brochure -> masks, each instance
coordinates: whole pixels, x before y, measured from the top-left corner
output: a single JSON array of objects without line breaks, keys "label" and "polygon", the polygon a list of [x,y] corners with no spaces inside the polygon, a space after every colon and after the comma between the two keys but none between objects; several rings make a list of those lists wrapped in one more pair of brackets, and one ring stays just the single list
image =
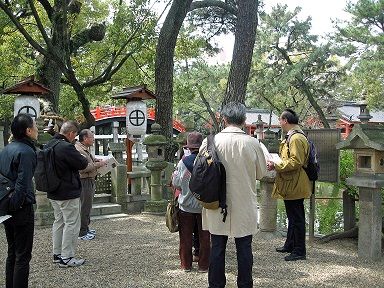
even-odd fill
[{"label": "brochure", "polygon": [[108,173],[114,168],[118,165],[118,163],[114,157],[112,155],[104,156],[103,156],[98,155],[94,157],[97,159],[99,159],[106,162],[108,164],[105,166],[103,166],[97,169],[98,174],[102,176]]},{"label": "brochure", "polygon": [[2,223],[6,220],[12,217],[11,215],[3,215],[5,216],[0,216],[0,223]]}]

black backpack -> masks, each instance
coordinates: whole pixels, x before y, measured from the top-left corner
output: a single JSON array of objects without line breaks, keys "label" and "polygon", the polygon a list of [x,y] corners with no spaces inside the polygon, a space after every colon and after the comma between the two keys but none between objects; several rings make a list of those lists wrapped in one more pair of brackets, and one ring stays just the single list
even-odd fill
[{"label": "black backpack", "polygon": [[38,151],[37,152],[37,164],[34,175],[35,181],[36,189],[43,192],[52,192],[57,190],[60,185],[62,181],[61,177],[58,172],[59,172],[56,165],[55,160],[55,155],[54,148],[61,140],[57,140],[51,142],[44,148]]},{"label": "black backpack", "polygon": [[315,181],[318,179],[318,175],[320,170],[320,168],[318,160],[319,159],[318,155],[317,150],[313,142],[309,139],[308,138],[303,131],[299,130],[294,130],[288,137],[286,143],[287,141],[288,148],[289,150],[289,143],[290,139],[294,134],[299,133],[305,136],[308,142],[310,147],[310,151],[307,166],[302,167],[305,171],[310,181]]},{"label": "black backpack", "polygon": [[207,136],[207,146],[205,151],[197,155],[194,165],[189,184],[189,187],[192,194],[205,209],[215,209],[222,208],[221,212],[223,215],[223,222],[225,222],[227,214],[226,195],[226,173],[225,168],[219,159],[215,150],[213,136]]}]

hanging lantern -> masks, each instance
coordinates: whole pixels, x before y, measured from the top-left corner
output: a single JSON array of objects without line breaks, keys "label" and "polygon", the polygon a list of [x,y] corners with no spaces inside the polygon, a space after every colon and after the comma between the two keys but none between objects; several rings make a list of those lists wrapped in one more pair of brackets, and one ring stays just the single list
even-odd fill
[{"label": "hanging lantern", "polygon": [[36,119],[36,118],[40,117],[40,104],[38,99],[33,96],[25,95],[23,95],[16,98],[14,104],[14,117],[21,113],[26,113],[32,115],[30,116]]},{"label": "hanging lantern", "polygon": [[146,133],[147,125],[147,119],[146,104],[142,101],[129,101],[126,105],[126,115],[127,131],[129,135],[129,138],[137,139],[142,137]]}]

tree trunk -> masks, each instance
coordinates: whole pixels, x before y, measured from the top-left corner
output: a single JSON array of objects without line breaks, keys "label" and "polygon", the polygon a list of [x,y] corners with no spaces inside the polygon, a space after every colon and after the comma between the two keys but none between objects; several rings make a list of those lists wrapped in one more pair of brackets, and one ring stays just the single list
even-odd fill
[{"label": "tree trunk", "polygon": [[192,0],[174,0],[160,31],[156,52],[155,72],[156,92],[158,98],[156,101],[156,122],[161,125],[161,133],[166,137],[170,144],[165,149],[165,159],[170,162],[173,161],[174,155],[173,153],[174,149],[172,146],[173,132],[172,110],[173,104],[173,79],[174,61],[173,61],[177,37],[178,37],[179,31],[185,18]]},{"label": "tree trunk", "polygon": [[238,11],[235,36],[235,40],[231,66],[223,104],[224,105],[230,102],[235,101],[243,103],[245,102],[245,98],[247,86],[251,65],[253,51],[256,35],[256,31],[258,23],[257,12],[258,14],[258,0],[242,0],[238,2]]},{"label": "tree trunk", "polygon": [[58,106],[59,102],[60,86],[60,80],[62,76],[62,72],[59,68],[56,62],[45,57],[44,58],[41,64],[39,64],[36,70],[36,80],[50,89],[54,92],[47,94],[40,96],[46,100],[45,102],[52,104],[50,105],[44,105],[42,112],[42,114],[48,114],[53,113],[55,114],[59,112],[59,108]]}]

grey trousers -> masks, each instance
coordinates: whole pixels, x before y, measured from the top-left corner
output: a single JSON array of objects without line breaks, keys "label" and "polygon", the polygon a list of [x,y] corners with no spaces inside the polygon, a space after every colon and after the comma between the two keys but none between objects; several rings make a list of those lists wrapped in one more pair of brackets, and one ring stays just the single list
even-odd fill
[{"label": "grey trousers", "polygon": [[81,206],[81,213],[80,211],[81,219],[81,225],[79,235],[80,237],[85,235],[88,233],[90,221],[90,217],[95,191],[95,180],[91,178],[84,178],[86,179],[81,179],[82,189],[81,198],[80,196]]}]

